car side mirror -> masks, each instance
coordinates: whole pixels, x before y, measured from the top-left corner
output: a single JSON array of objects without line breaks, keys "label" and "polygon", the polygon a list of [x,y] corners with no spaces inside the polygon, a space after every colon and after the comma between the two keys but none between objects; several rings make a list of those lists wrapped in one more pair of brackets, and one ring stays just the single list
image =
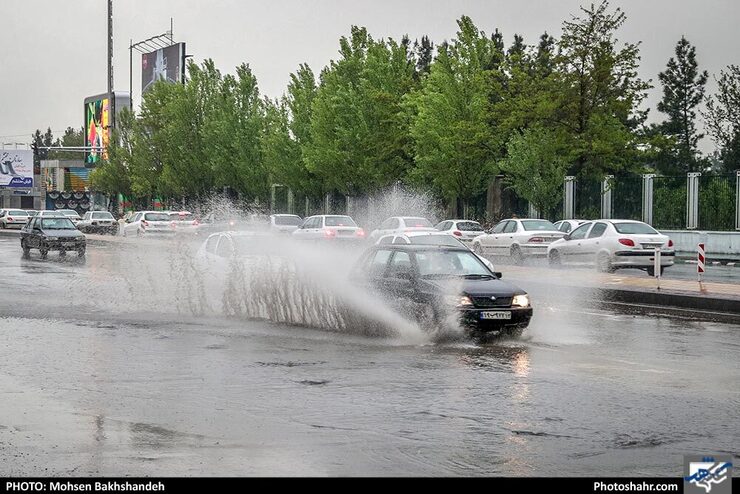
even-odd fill
[{"label": "car side mirror", "polygon": [[501,279],[502,277],[502,272],[495,272],[494,270],[493,274],[497,279]]},{"label": "car side mirror", "polygon": [[567,234],[562,237],[565,241],[571,240],[571,238],[570,234]]}]

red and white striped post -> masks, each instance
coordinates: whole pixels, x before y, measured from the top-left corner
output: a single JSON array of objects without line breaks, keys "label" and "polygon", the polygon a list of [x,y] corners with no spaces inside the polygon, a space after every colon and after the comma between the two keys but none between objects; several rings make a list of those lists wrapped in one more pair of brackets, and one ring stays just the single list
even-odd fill
[{"label": "red and white striped post", "polygon": [[698,280],[701,284],[702,280],[702,275],[705,271],[705,247],[704,243],[699,243],[698,246],[697,270]]}]

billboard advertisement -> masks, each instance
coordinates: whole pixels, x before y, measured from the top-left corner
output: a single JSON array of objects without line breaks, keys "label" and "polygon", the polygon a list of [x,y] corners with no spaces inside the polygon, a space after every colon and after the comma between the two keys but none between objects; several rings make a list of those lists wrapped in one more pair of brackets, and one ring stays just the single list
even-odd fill
[{"label": "billboard advertisement", "polygon": [[0,187],[9,187],[16,188],[20,187],[27,188],[33,187],[33,176],[34,166],[33,151],[29,150],[0,150]]},{"label": "billboard advertisement", "polygon": [[85,146],[100,148],[86,152],[84,161],[88,164],[94,164],[100,161],[108,159],[108,147],[112,125],[111,116],[111,100],[108,94],[96,97],[88,98],[84,101],[85,113]]},{"label": "billboard advertisement", "polygon": [[185,65],[185,43],[177,43],[170,46],[148,53],[142,54],[142,94],[148,90],[157,81],[162,80],[174,83],[178,83],[184,81]]}]

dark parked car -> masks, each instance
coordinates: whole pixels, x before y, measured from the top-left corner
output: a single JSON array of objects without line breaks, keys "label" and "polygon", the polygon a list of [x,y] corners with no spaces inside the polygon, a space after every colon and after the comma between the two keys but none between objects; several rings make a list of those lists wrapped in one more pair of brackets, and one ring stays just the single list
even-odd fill
[{"label": "dark parked car", "polygon": [[29,255],[31,249],[38,249],[42,258],[46,257],[49,251],[59,251],[60,255],[64,255],[68,251],[76,251],[80,257],[85,255],[86,245],[85,235],[77,229],[73,222],[67,216],[40,216],[32,217],[29,221],[21,230],[21,245],[24,255]]},{"label": "dark parked car", "polygon": [[426,245],[391,245],[375,245],[364,254],[356,266],[352,276],[355,282],[367,284],[396,304],[406,308],[423,323],[429,318],[434,323],[440,322],[447,313],[458,313],[462,324],[471,329],[484,332],[497,331],[517,336],[528,326],[533,311],[527,293],[515,285],[501,280],[501,274],[492,272],[475,254],[465,247]]}]

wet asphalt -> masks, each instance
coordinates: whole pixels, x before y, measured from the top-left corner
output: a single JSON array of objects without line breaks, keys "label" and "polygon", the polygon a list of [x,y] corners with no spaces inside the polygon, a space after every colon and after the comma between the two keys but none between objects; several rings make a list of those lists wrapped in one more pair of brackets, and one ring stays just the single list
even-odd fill
[{"label": "wet asphalt", "polygon": [[740,454],[740,327],[683,316],[618,311],[555,286],[530,289],[536,311],[530,327],[519,340],[459,340],[442,342],[409,336],[371,337],[361,328],[331,329],[278,324],[219,311],[217,300],[207,311],[188,272],[194,247],[164,242],[143,248],[132,244],[90,244],[86,260],[58,257],[22,259],[17,237],[1,236],[0,247],[0,476],[208,475],[577,476],[681,476],[684,454]]}]

